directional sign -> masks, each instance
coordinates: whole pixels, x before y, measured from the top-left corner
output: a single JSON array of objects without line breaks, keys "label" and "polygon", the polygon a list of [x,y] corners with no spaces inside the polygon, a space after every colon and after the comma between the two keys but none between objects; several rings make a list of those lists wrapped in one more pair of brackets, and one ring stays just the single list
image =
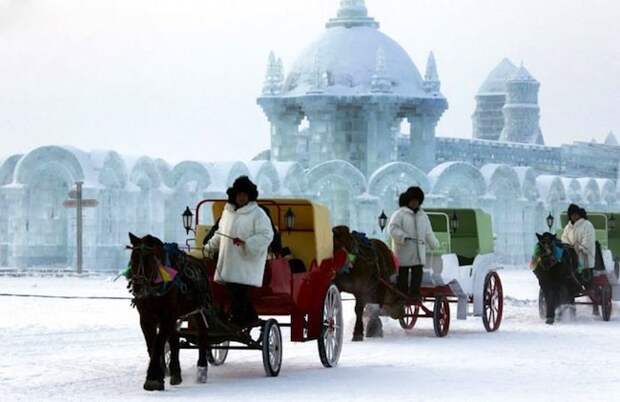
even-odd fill
[{"label": "directional sign", "polygon": [[[81,202],[81,207],[87,208],[90,207],[94,207],[98,206],[98,201],[94,199],[83,199]],[[63,206],[67,208],[77,208],[78,206],[78,200],[67,200],[63,202]]]}]

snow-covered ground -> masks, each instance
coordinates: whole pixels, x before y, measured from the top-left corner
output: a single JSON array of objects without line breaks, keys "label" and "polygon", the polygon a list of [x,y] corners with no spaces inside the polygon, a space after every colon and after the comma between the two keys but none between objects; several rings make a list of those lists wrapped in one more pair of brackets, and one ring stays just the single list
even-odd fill
[{"label": "snow-covered ground", "polygon": [[[608,324],[593,316],[588,308],[580,307],[577,321],[547,326],[539,320],[536,306],[537,284],[530,271],[501,271],[506,295],[505,318],[499,333],[485,333],[480,319],[453,320],[449,336],[440,340],[434,336],[431,320],[422,320],[410,334],[401,330],[397,322],[384,319],[385,338],[356,343],[350,342],[353,321],[352,302],[346,302],[346,341],[338,369],[323,369],[320,363],[315,342],[304,344],[284,343],[284,365],[278,378],[264,377],[260,353],[231,351],[225,366],[210,368],[208,385],[194,383],[197,352],[181,351],[184,382],[180,387],[167,387],[166,393],[145,393],[142,389],[146,365],[146,351],[138,323],[137,313],[126,300],[71,300],[11,297],[0,297],[0,400],[184,400],[198,398],[215,401],[363,400],[476,401],[494,400],[563,401],[569,400],[606,401],[614,400],[620,392],[620,319],[613,317]],[[0,293],[23,293],[52,295],[127,296],[124,281],[111,282],[110,278],[16,278],[0,277]]]}]

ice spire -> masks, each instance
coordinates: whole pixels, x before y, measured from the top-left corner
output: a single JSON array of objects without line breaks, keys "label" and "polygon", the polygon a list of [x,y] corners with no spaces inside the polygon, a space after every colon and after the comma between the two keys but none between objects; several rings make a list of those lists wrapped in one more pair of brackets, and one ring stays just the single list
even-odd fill
[{"label": "ice spire", "polygon": [[610,131],[607,136],[605,142],[606,145],[613,146],[618,146],[618,141],[613,131]]},{"label": "ice spire", "polygon": [[335,18],[330,19],[326,26],[328,28],[340,26],[348,28],[359,26],[366,26],[378,28],[379,24],[372,18],[368,16],[368,12],[364,0],[340,0],[340,4],[336,19]]},{"label": "ice spire", "polygon": [[283,65],[281,59],[277,59],[273,51],[271,51],[268,60],[267,70],[263,87],[262,93],[266,96],[270,96],[279,95],[282,90],[282,85],[284,80]]},{"label": "ice spire", "polygon": [[435,57],[433,52],[431,51],[428,58],[427,62],[425,75],[424,86],[425,92],[430,93],[436,93],[440,91],[441,84],[439,79]]},{"label": "ice spire", "polygon": [[392,92],[392,83],[386,73],[386,62],[385,53],[383,48],[378,48],[376,56],[376,67],[375,72],[372,77],[371,84],[371,93],[388,93]]}]

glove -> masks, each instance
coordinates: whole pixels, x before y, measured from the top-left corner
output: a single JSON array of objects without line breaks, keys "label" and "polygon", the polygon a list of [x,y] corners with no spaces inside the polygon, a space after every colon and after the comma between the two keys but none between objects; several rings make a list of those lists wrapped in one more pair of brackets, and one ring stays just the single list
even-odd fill
[{"label": "glove", "polygon": [[234,245],[239,247],[240,246],[241,246],[245,245],[245,241],[242,240],[238,238],[234,238],[236,239],[233,239],[233,243]]}]

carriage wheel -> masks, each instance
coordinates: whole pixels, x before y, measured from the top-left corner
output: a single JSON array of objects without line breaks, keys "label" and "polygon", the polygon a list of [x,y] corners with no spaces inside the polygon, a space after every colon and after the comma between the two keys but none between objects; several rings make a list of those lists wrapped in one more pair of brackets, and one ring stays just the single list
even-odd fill
[{"label": "carriage wheel", "polygon": [[226,360],[228,353],[228,349],[226,349],[229,345],[230,341],[226,341],[222,343],[214,346],[223,347],[221,350],[220,348],[214,349],[208,348],[208,354],[207,358],[209,363],[214,366],[220,366],[224,364]]},{"label": "carriage wheel", "polygon": [[539,291],[538,303],[539,311],[539,317],[544,320],[546,319],[546,302],[543,290],[541,288]]},{"label": "carriage wheel", "polygon": [[416,304],[415,306],[407,305],[405,307],[405,313],[403,317],[399,319],[400,327],[406,330],[412,330],[417,322],[420,307]]},{"label": "carriage wheel", "polygon": [[343,320],[342,303],[340,293],[335,285],[331,285],[328,290],[324,302],[322,316],[322,326],[321,335],[317,341],[320,360],[325,368],[335,367],[338,363],[342,349],[343,341]]},{"label": "carriage wheel", "polygon": [[611,317],[613,304],[612,297],[612,290],[610,285],[606,285],[602,287],[601,292],[602,313],[602,317],[604,321],[609,321]]},{"label": "carriage wheel", "polygon": [[450,307],[447,298],[442,296],[438,296],[435,300],[434,304],[433,315],[433,320],[434,330],[437,337],[444,337],[448,334],[450,322]]},{"label": "carriage wheel", "polygon": [[503,290],[500,278],[497,272],[489,272],[485,279],[483,302],[483,307],[484,311],[482,317],[484,326],[487,332],[493,332],[499,329],[502,320],[503,312]]},{"label": "carriage wheel", "polygon": [[262,352],[264,368],[267,376],[278,376],[281,367],[282,359],[282,338],[280,328],[276,320],[274,319],[269,319],[263,326],[261,338],[262,338]]}]

